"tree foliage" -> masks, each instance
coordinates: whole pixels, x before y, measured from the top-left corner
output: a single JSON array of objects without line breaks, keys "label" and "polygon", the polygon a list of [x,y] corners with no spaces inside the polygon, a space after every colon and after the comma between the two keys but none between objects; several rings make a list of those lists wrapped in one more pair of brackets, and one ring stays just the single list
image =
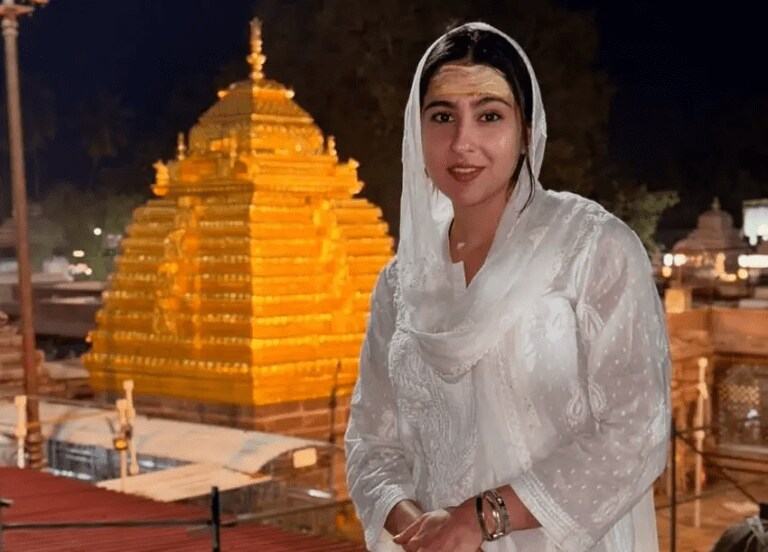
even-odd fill
[{"label": "tree foliage", "polygon": [[[105,279],[112,269],[112,257],[114,253],[107,245],[107,236],[111,234],[123,234],[127,225],[131,220],[134,209],[144,202],[144,196],[139,194],[122,194],[79,190],[76,186],[68,183],[60,183],[44,196],[40,204],[43,216],[53,225],[61,229],[63,241],[58,248],[74,262],[85,262],[93,269],[93,278]],[[73,250],[81,250],[85,253],[84,257],[77,259],[70,256]],[[93,233],[95,228],[101,229],[101,234],[97,236]]]},{"label": "tree foliage", "polygon": [[129,124],[134,112],[124,104],[120,96],[103,91],[99,91],[92,98],[78,105],[76,126],[80,135],[81,144],[84,151],[91,160],[91,173],[88,181],[90,190],[93,190],[100,164],[104,159],[117,157],[121,150],[127,146],[130,140]]},{"label": "tree foliage", "polygon": [[[464,0],[382,0],[374,3],[355,0],[254,0],[255,14],[263,18],[267,76],[295,88],[297,101],[313,116],[326,134],[335,135],[340,155],[360,160],[360,176],[366,185],[363,194],[381,207],[393,233],[397,235],[401,173],[400,166],[403,112],[416,65],[430,42],[449,28],[466,21],[483,19],[518,39],[530,57],[540,83],[548,120],[548,141],[541,179],[545,188],[569,190],[596,199],[627,220],[650,247],[659,212],[673,201],[673,195],[649,195],[647,189],[658,189],[623,175],[607,155],[607,129],[614,88],[607,75],[596,67],[598,36],[595,22],[588,12],[567,10],[553,0],[530,1]],[[219,73],[214,78],[193,67],[174,75],[175,86],[169,98],[158,98],[160,115],[154,129],[144,128],[140,134],[130,127],[133,112],[118,95],[103,91],[83,100],[74,122],[84,152],[91,160],[91,175],[87,179],[90,195],[76,208],[88,211],[87,201],[97,201],[96,189],[106,197],[107,189],[118,196],[132,190],[148,191],[152,163],[159,157],[172,155],[176,132],[188,129],[207,106],[215,100],[214,91],[233,81],[248,78],[244,52],[236,52],[232,60],[223,60]]]},{"label": "tree foliage", "polygon": [[[27,184],[33,198],[40,199],[42,183],[44,179],[44,154],[57,135],[58,128],[55,104],[55,93],[42,74],[21,72],[20,77],[22,120],[22,130],[25,159],[32,170],[28,172]],[[2,164],[7,172],[9,145],[6,87],[0,87],[0,150],[3,154]],[[10,201],[10,193],[3,193],[0,202],[4,200]],[[10,215],[10,209],[6,213],[0,212],[0,221],[4,214]]]},{"label": "tree foliage", "polygon": [[41,270],[44,260],[57,252],[66,246],[66,242],[62,226],[46,218],[39,205],[33,203],[28,206],[28,242],[30,262],[33,270]]},{"label": "tree foliage", "polygon": [[649,192],[646,185],[635,182],[627,183],[613,182],[614,194],[610,201],[611,208],[614,214],[622,219],[636,232],[649,253],[659,252],[664,249],[662,245],[656,242],[654,237],[659,219],[665,210],[679,203],[679,194],[675,191],[661,191]]},{"label": "tree foliage", "polygon": [[336,135],[339,153],[361,160],[360,175],[366,184],[365,195],[382,207],[393,232],[397,233],[401,172],[400,158],[403,112],[418,59],[433,40],[449,28],[470,20],[486,20],[517,39],[529,55],[541,86],[548,122],[548,141],[541,179],[546,188],[572,191],[595,199],[624,214],[643,234],[654,233],[645,226],[655,226],[659,210],[671,201],[668,195],[645,197],[646,188],[632,181],[624,181],[621,195],[616,192],[615,170],[607,157],[607,127],[614,88],[606,74],[596,68],[598,37],[595,24],[590,14],[570,11],[547,0],[539,2],[481,0],[471,3],[461,0],[448,0],[438,3],[421,0],[395,0],[371,3],[352,0],[330,0],[320,3],[305,0],[261,2],[259,15],[263,18],[267,76],[295,87],[298,102],[313,115],[326,133]]}]

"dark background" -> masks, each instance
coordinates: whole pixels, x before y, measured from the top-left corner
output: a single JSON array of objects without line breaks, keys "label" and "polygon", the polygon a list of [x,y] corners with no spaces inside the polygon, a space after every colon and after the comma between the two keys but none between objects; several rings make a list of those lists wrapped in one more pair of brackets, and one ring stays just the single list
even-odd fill
[{"label": "dark background", "polygon": [[[215,101],[215,91],[232,81],[247,76],[248,20],[264,10],[264,2],[253,0],[133,0],[127,3],[99,0],[56,0],[21,21],[19,42],[25,124],[52,111],[55,130],[35,159],[28,151],[28,184],[33,201],[61,181],[84,188],[108,184],[123,192],[149,193],[153,159],[173,157],[176,132],[188,130],[200,114]],[[607,73],[614,89],[607,129],[607,156],[623,174],[646,183],[649,190],[676,189],[682,201],[661,218],[660,228],[678,228],[695,226],[696,217],[718,195],[739,224],[741,200],[768,197],[768,83],[763,10],[746,3],[714,4],[652,1],[634,2],[563,0],[553,4],[580,13],[594,22],[598,40],[594,70]],[[119,130],[112,154],[101,157],[95,165],[83,142],[84,120]],[[270,44],[276,44],[285,29],[265,24],[266,74],[279,80],[280,70],[270,64]],[[311,62],[316,53],[292,33],[289,45],[297,57]],[[279,5],[307,10],[301,18],[312,20],[315,2],[284,0]],[[339,134],[319,113],[310,110],[326,133]],[[313,92],[296,88],[299,104]],[[434,39],[432,31],[425,31],[424,41]],[[339,152],[345,157],[345,144],[339,141]],[[39,94],[40,87],[52,94]]]}]

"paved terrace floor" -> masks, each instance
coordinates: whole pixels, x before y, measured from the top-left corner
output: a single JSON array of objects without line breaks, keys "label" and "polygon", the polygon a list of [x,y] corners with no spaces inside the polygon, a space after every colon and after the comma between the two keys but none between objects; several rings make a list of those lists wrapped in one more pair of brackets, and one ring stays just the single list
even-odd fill
[{"label": "paved terrace floor", "polygon": [[[676,552],[708,552],[726,529],[755,514],[758,509],[743,494],[731,485],[723,485],[722,490],[714,489],[715,493],[702,499],[701,508],[701,527],[697,529],[693,525],[694,502],[679,504],[677,511],[677,539]],[[670,508],[659,508],[660,502],[657,506],[657,525],[659,533],[660,552],[670,552]],[[742,482],[742,486],[760,501],[768,501],[768,479],[764,476],[751,476],[751,478]]]}]

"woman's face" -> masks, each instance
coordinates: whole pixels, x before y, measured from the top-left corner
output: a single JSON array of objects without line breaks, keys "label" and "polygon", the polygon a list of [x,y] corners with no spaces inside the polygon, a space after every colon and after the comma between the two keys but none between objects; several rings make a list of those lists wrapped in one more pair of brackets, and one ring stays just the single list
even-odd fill
[{"label": "woman's face", "polygon": [[502,72],[488,66],[462,63],[448,63],[439,68],[430,81],[424,100],[421,116],[422,128],[422,145],[426,169],[432,181],[453,203],[455,207],[476,205],[502,198],[506,200],[506,192],[522,150],[522,121],[512,92]]}]

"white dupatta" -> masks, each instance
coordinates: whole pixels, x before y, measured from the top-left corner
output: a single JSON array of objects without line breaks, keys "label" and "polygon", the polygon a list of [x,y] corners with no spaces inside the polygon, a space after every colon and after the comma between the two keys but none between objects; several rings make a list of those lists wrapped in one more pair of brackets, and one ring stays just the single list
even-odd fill
[{"label": "white dupatta", "polygon": [[518,44],[507,35],[484,23],[468,23],[464,28],[487,30],[501,35],[515,47],[529,72],[532,86],[532,117],[530,155],[534,173],[531,179],[525,163],[501,220],[486,261],[463,295],[456,299],[446,275],[451,260],[445,255],[447,228],[453,217],[452,206],[448,198],[434,187],[426,176],[422,150],[419,84],[425,61],[437,42],[430,47],[420,61],[413,82],[405,114],[402,155],[403,177],[398,254],[399,279],[404,316],[403,321],[408,331],[418,342],[424,359],[448,381],[458,378],[474,365],[507,330],[499,321],[503,312],[508,311],[512,288],[519,286],[520,257],[509,254],[510,250],[530,247],[530,236],[521,228],[536,208],[536,197],[519,217],[520,211],[528,198],[532,180],[535,195],[543,195],[538,178],[546,144],[546,122],[539,87],[529,60]]}]

